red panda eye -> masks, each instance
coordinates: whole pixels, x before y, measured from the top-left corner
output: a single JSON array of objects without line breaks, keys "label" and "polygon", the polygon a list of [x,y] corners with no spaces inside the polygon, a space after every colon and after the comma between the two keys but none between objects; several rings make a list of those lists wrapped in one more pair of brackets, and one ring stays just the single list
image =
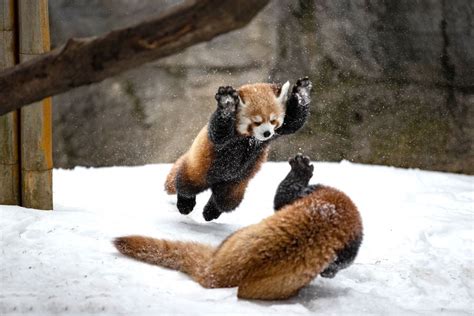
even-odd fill
[{"label": "red panda eye", "polygon": [[269,122],[273,125],[274,125],[278,122],[275,120],[276,119],[272,120]]},{"label": "red panda eye", "polygon": [[255,127],[256,126],[259,126],[263,123],[259,122],[254,122]]}]

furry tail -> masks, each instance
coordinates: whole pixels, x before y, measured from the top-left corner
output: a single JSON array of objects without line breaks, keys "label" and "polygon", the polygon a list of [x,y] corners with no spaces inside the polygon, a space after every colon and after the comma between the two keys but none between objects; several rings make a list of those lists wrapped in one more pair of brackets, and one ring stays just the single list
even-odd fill
[{"label": "furry tail", "polygon": [[179,168],[180,167],[183,160],[184,160],[183,156],[182,156],[175,162],[167,176],[165,183],[165,191],[170,195],[175,194],[177,193],[176,188],[176,178]]},{"label": "furry tail", "polygon": [[140,236],[125,236],[116,238],[113,242],[115,246],[122,254],[140,261],[180,271],[187,274],[204,287],[209,287],[205,273],[205,268],[208,265],[215,250],[213,247],[202,244],[191,242],[170,241],[166,240]]}]

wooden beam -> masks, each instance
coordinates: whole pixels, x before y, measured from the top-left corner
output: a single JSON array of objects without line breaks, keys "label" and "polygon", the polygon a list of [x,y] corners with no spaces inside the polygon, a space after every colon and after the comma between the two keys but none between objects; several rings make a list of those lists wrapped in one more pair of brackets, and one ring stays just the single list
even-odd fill
[{"label": "wooden beam", "polygon": [[[0,204],[16,205],[20,205],[20,185],[19,146],[18,113],[16,111],[0,117]],[[0,0],[0,70],[14,66],[15,62],[15,41],[14,0]]]},{"label": "wooden beam", "polygon": [[[52,184],[52,170],[53,166],[52,155],[52,118],[51,97],[34,103],[29,107],[21,109],[20,131],[21,146],[22,206],[30,208],[49,210],[53,209]],[[50,45],[48,13],[48,0],[19,0],[19,47],[20,63],[26,62],[49,51]]]},{"label": "wooden beam", "polygon": [[[188,0],[178,6],[174,7],[160,15],[156,19],[123,29],[111,32],[101,37],[85,39],[70,39],[63,47],[0,73],[0,115],[19,108],[24,105],[64,92],[76,87],[101,81],[109,77],[151,61],[177,53],[188,47],[197,43],[210,40],[216,36],[245,26],[270,0]],[[244,49],[235,42],[235,50]]]}]

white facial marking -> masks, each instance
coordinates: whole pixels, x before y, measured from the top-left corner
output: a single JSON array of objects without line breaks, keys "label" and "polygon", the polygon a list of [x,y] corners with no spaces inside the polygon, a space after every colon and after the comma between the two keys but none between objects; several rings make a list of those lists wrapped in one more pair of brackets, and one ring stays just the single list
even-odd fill
[{"label": "white facial marking", "polygon": [[273,113],[270,116],[270,123],[276,127],[274,128],[277,128],[281,126],[283,122],[285,114],[283,111],[280,115]]},{"label": "white facial marking", "polygon": [[276,127],[269,123],[264,123],[259,126],[254,128],[253,131],[254,137],[258,139],[259,140],[264,141],[270,139],[274,134],[274,128]]},{"label": "white facial marking", "polygon": [[277,102],[280,104],[285,104],[287,100],[288,92],[290,85],[289,81],[288,81],[282,86],[280,94],[277,98]]},{"label": "white facial marking", "polygon": [[278,126],[281,126],[282,125],[284,121],[285,114],[283,111],[278,118]]},{"label": "white facial marking", "polygon": [[263,121],[263,120],[261,116],[258,115],[252,118],[253,122],[259,123]]},{"label": "white facial marking", "polygon": [[242,108],[247,106],[247,103],[246,105],[240,97],[239,95],[238,99],[239,97],[240,107],[242,107]]},{"label": "white facial marking", "polygon": [[247,135],[248,133],[248,129],[249,125],[253,122],[250,119],[240,114],[239,117],[237,129],[239,133],[243,135]]}]

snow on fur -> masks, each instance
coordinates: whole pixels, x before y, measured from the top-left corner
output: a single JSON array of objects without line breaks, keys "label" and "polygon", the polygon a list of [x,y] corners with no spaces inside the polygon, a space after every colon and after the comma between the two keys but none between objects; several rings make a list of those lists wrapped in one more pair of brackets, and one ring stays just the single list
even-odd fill
[{"label": "snow on fur", "polygon": [[170,165],[152,165],[140,167],[119,167],[94,169],[54,170],[55,212],[45,212],[11,206],[0,206],[0,314],[47,315],[52,314],[155,315],[184,314],[203,315],[223,313],[229,314],[315,315],[360,314],[389,315],[467,315],[473,313],[473,251],[474,177],[452,174],[343,163],[315,163],[315,174],[310,183],[321,183],[333,186],[347,193],[359,208],[364,222],[364,240],[355,263],[332,279],[317,278],[295,298],[281,302],[262,302],[236,299],[236,288],[205,290],[184,274],[128,259],[118,253],[110,241],[117,236],[139,234],[153,237],[205,242],[216,245],[236,229],[256,222],[273,213],[272,206],[275,189],[290,169],[288,163],[267,163],[251,182],[242,205],[232,213],[222,215],[216,222],[206,223],[202,217],[202,209],[210,193],[200,194],[195,210],[188,216],[179,215],[175,205],[175,196],[167,196],[163,190],[163,184]]}]

